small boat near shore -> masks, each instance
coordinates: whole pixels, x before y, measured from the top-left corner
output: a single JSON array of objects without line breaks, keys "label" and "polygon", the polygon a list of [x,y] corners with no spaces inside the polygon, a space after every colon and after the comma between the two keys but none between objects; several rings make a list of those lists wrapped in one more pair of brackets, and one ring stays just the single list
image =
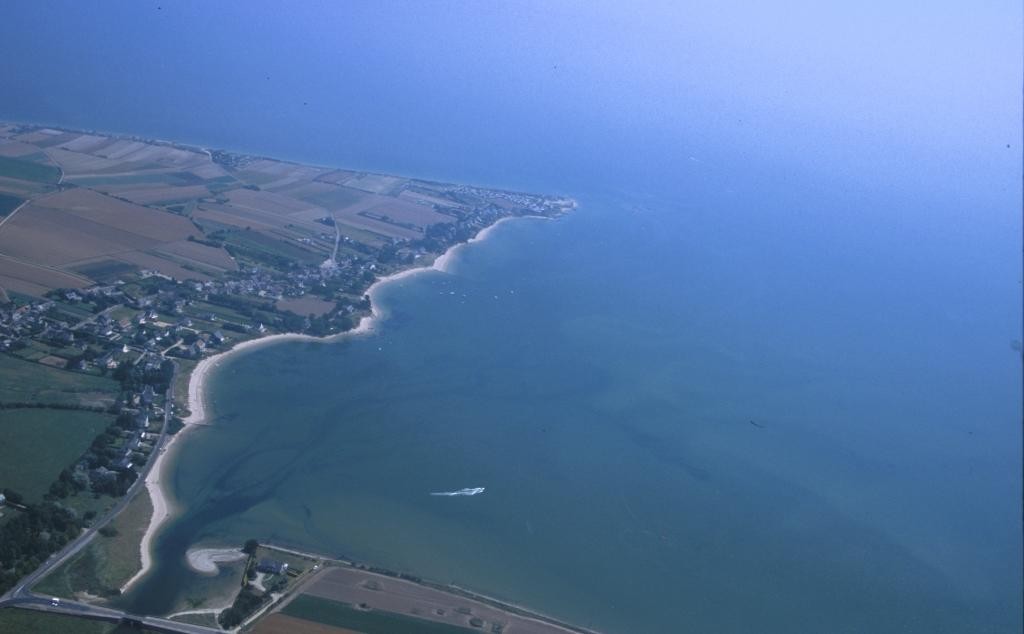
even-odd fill
[{"label": "small boat near shore", "polygon": [[472,496],[480,494],[485,491],[485,487],[475,487],[473,488],[465,488],[454,491],[440,492],[431,492],[430,496],[444,496],[448,497],[459,496]]}]

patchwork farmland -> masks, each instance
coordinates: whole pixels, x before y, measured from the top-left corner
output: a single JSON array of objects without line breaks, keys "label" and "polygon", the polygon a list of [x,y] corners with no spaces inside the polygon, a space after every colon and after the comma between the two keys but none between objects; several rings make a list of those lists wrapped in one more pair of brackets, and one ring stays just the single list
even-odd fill
[{"label": "patchwork farmland", "polygon": [[479,196],[455,193],[455,186],[382,175],[323,168],[145,140],[4,123],[0,128],[0,201],[4,212],[0,217],[0,289],[37,298],[56,288],[78,288],[111,280],[105,273],[153,272],[181,280],[207,281],[239,268],[240,259],[268,262],[279,256],[311,263],[423,239],[431,226],[455,224],[482,200]]},{"label": "patchwork farmland", "polygon": [[[9,504],[0,520],[0,543],[19,545],[0,552],[0,594],[130,493],[188,413],[187,378],[198,362],[242,342],[281,332],[324,336],[351,330],[373,311],[368,289],[379,278],[424,265],[504,218],[527,215],[556,217],[575,206],[572,200],[317,167],[162,142],[0,122],[0,376],[0,409],[10,424],[0,438],[0,475]],[[504,617],[487,607],[447,606],[444,598],[394,584],[395,594],[377,594],[360,578],[330,591],[383,609],[372,615],[333,596],[302,595],[292,609],[314,602],[312,613],[276,613],[277,621],[292,618],[318,628],[311,615],[322,612],[324,627],[344,632],[337,622],[356,620],[359,631],[408,623],[404,610],[435,610],[430,618],[416,620],[419,631],[460,631],[479,622],[504,628]],[[132,560],[88,549],[60,592],[114,595],[139,549],[121,548]],[[24,462],[55,441],[69,445],[51,461]],[[240,615],[233,607],[221,615],[224,623]],[[394,581],[368,581],[391,589]],[[247,584],[241,592],[259,598]]]},{"label": "patchwork farmland", "polygon": [[312,579],[273,608],[252,630],[257,634],[276,634],[280,632],[308,632],[312,634],[344,634],[350,632],[369,634],[387,634],[393,632],[407,632],[411,634],[467,634],[471,632],[486,632],[497,634],[587,634],[589,630],[566,625],[518,607],[502,603],[448,586],[441,586],[413,578],[403,578],[393,573],[375,572],[356,567],[329,565],[314,574]]}]

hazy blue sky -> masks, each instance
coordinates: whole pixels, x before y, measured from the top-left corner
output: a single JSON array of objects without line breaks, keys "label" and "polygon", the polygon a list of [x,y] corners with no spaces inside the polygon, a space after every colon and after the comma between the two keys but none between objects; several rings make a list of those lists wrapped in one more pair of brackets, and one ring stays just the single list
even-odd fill
[{"label": "hazy blue sky", "polygon": [[[923,273],[955,252],[965,259],[961,274],[973,284],[992,284],[992,293],[1020,292],[1022,15],[1018,2],[736,2],[352,2],[340,3],[194,2],[190,1],[7,3],[0,31],[1,78],[0,117],[154,136],[319,163],[570,194],[601,187],[637,192],[674,189],[686,200],[694,178],[718,178],[722,191],[746,186],[753,193],[741,204],[756,211],[757,201],[790,197],[812,230],[847,233],[851,250],[912,243]],[[826,207],[805,187],[809,177],[830,194]],[[972,267],[982,261],[998,276]]]},{"label": "hazy blue sky", "polygon": [[[435,149],[468,152],[479,146],[534,135],[539,147],[554,141],[595,152],[618,145],[619,138],[605,144],[601,137],[630,136],[640,146],[671,148],[681,158],[708,153],[707,143],[758,161],[799,163],[863,177],[900,176],[955,189],[981,181],[1018,186],[1021,127],[1021,11],[1018,2],[873,2],[839,3],[790,0],[768,3],[726,1],[632,3],[550,2],[222,3],[151,1],[143,2],[7,3],[0,28],[4,95],[0,114],[59,120],[97,109],[116,121],[179,119],[186,103],[196,137],[245,125],[254,146],[266,133],[251,129],[254,122],[270,125],[307,113],[322,127],[368,145],[379,126],[399,127]],[[455,140],[443,124],[454,113],[465,112],[465,133]],[[394,103],[398,94],[419,107]]]}]

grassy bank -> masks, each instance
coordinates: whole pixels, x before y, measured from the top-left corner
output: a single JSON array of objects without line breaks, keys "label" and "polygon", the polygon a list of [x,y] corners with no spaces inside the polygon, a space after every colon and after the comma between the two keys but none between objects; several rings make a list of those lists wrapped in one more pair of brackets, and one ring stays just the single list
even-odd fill
[{"label": "grassy bank", "polygon": [[18,207],[24,202],[24,199],[16,196],[0,193],[0,217],[5,216]]},{"label": "grassy bank", "polygon": [[60,176],[60,169],[54,166],[15,158],[0,156],[0,176],[22,180],[44,183],[56,183]]},{"label": "grassy bank", "polygon": [[110,406],[122,388],[118,382],[110,378],[101,377],[49,367],[41,364],[23,360],[6,354],[0,354],[0,403],[38,403],[62,405]]},{"label": "grassy bank", "polygon": [[95,437],[114,421],[114,415],[85,411],[48,409],[3,409],[0,427],[0,487],[14,489],[23,495],[27,503],[39,502],[62,470],[72,464],[89,448]]},{"label": "grassy bank", "polygon": [[304,594],[297,597],[282,610],[282,614],[305,620],[332,626],[356,630],[365,634],[390,634],[396,632],[402,632],[406,634],[465,634],[473,630],[443,623],[428,621],[400,614],[360,609],[344,603]]},{"label": "grassy bank", "polygon": [[129,628],[129,627],[111,623],[20,609],[8,608],[0,610],[0,633],[33,634],[125,634],[129,633],[142,634],[156,633],[154,630]]},{"label": "grassy bank", "polygon": [[49,575],[33,589],[38,592],[54,596],[73,597],[79,592],[97,596],[113,596],[141,568],[140,544],[152,513],[152,504],[147,490],[143,488],[114,520],[95,537],[86,549]]}]

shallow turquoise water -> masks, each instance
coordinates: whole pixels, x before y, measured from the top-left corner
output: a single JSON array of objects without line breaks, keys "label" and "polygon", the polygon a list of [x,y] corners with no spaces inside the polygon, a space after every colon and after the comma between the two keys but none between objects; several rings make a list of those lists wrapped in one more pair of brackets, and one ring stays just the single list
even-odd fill
[{"label": "shallow turquoise water", "polygon": [[[526,220],[504,225],[487,241],[463,250],[451,274],[431,272],[387,286],[378,298],[388,314],[375,335],[331,344],[287,343],[236,356],[212,377],[213,426],[186,437],[173,488],[190,507],[158,543],[161,567],[129,600],[137,609],[164,609],[190,577],[180,563],[185,548],[198,542],[234,545],[253,537],[364,560],[487,592],[575,622],[614,632],[749,631],[917,632],[1010,631],[1020,626],[1019,414],[1012,400],[1021,367],[1007,341],[984,336],[948,297],[954,284],[937,277],[916,280],[903,254],[878,247],[874,262],[842,252],[848,236],[823,230],[808,236],[804,223],[764,223],[750,217],[701,224],[726,204],[709,193],[700,205],[584,197],[581,211],[558,221]],[[474,497],[433,497],[428,493],[480,486],[487,492]],[[786,254],[773,253],[773,231],[792,235]],[[897,272],[859,286],[877,267]],[[868,298],[885,313],[866,309]]]}]

